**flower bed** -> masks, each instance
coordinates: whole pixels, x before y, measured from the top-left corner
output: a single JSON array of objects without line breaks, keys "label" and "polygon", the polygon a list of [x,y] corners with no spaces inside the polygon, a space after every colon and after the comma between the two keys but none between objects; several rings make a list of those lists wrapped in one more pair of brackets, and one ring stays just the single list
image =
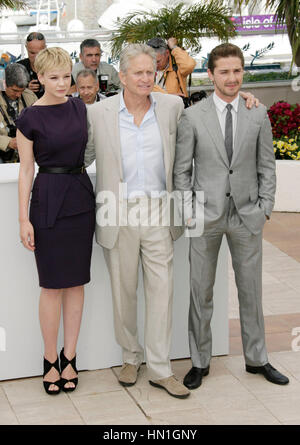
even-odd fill
[{"label": "flower bed", "polygon": [[300,108],[299,104],[295,104],[291,105],[287,102],[279,101],[270,107],[268,112],[272,127],[273,137],[274,151],[276,159],[276,167],[277,185],[276,190],[274,211],[291,212],[300,212],[300,201],[299,197],[300,185],[300,163],[294,162],[300,159],[300,139],[299,135],[300,125]]},{"label": "flower bed", "polygon": [[274,151],[276,159],[300,160],[300,140],[299,136],[300,124],[300,108],[299,104],[291,104],[281,101],[280,101],[271,106],[268,112],[272,127],[273,137]]}]

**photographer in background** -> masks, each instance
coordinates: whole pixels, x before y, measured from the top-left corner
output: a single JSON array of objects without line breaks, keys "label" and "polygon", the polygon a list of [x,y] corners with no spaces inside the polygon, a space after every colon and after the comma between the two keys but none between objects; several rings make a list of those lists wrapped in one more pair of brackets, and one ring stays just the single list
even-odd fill
[{"label": "photographer in background", "polygon": [[18,162],[18,157],[16,137],[16,128],[15,124],[16,120],[23,108],[25,108],[31,105],[37,100],[37,96],[27,88],[29,81],[29,75],[26,69],[22,64],[14,63],[7,66],[5,70],[6,86],[6,90],[0,92],[0,163],[14,162]]},{"label": "photographer in background", "polygon": [[35,93],[35,94],[39,99],[44,93],[44,89],[40,83],[37,76],[34,65],[35,59],[38,53],[46,47],[46,43],[45,38],[43,34],[38,32],[31,32],[26,39],[25,46],[27,51],[28,57],[17,62],[18,63],[24,66],[29,74],[30,80],[29,79],[28,89]]},{"label": "photographer in background", "polygon": [[[25,46],[29,57],[16,62],[24,66],[29,74],[30,79],[29,81],[28,88],[39,98],[43,97],[44,92],[44,88],[39,81],[35,68],[35,60],[37,56],[40,51],[46,48],[46,42],[45,37],[42,33],[38,32],[32,32],[28,34],[25,42]],[[75,82],[72,76],[70,92],[75,92]]]},{"label": "photographer in background", "polygon": [[163,90],[169,94],[175,94],[184,97],[188,97],[187,86],[187,78],[194,70],[196,62],[185,50],[177,46],[177,40],[173,37],[169,38],[166,44],[164,39],[158,37],[150,39],[147,43],[147,45],[152,47],[156,51],[157,59],[157,70],[155,80],[155,84],[153,91],[157,91],[161,92]]},{"label": "photographer in background", "polygon": [[105,62],[100,61],[102,53],[100,44],[97,40],[93,39],[86,39],[81,43],[80,48],[80,62],[75,64],[72,71],[72,75],[76,83],[77,75],[81,70],[86,69],[90,69],[96,72],[99,80],[99,84],[100,92],[106,95],[110,95],[108,94],[119,90],[121,85],[119,78],[118,73],[113,66]]},{"label": "photographer in background", "polygon": [[77,75],[76,82],[77,92],[72,96],[81,98],[86,105],[90,105],[101,100],[107,97],[99,92],[99,81],[97,75],[95,71],[90,69],[84,69],[79,71]]}]

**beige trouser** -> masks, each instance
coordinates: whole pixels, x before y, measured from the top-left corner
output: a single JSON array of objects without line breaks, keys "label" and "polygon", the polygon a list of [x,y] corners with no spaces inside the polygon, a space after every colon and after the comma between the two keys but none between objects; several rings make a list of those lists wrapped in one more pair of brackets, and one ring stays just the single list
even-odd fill
[{"label": "beige trouser", "polygon": [[138,272],[139,260],[141,259],[143,274],[145,302],[145,319],[144,334],[145,356],[150,378],[159,379],[168,377],[172,374],[170,362],[171,330],[173,287],[173,244],[169,227],[157,226],[149,226],[147,211],[150,199],[146,198],[139,198],[138,204],[127,201],[128,209],[124,211],[127,215],[134,210],[134,214],[137,209],[140,216],[140,224],[120,226],[118,239],[115,246],[111,249],[104,248],[104,255],[111,279],[114,313],[114,322],[116,339],[123,350],[123,362],[139,366],[143,361],[143,350],[138,341],[137,322],[137,300]]}]

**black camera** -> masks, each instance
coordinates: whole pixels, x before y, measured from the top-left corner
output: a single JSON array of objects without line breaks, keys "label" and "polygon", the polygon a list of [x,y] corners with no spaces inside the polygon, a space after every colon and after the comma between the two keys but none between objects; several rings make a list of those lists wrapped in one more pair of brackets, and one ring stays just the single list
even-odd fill
[{"label": "black camera", "polygon": [[101,93],[106,93],[106,92],[108,88],[108,84],[109,76],[107,75],[100,75],[98,76],[99,80],[99,89]]},{"label": "black camera", "polygon": [[191,94],[190,98],[191,104],[192,105],[202,100],[203,99],[207,98],[207,95],[205,91],[203,90],[199,90],[201,91],[197,91]]},{"label": "black camera", "polygon": [[184,104],[184,108],[188,108],[191,104],[190,98],[188,97],[180,96],[182,99]]},{"label": "black camera", "polygon": [[17,137],[16,136],[17,127],[13,124],[10,124],[6,126],[8,134],[8,137],[13,138]]},{"label": "black camera", "polygon": [[[4,163],[13,162],[18,162],[19,160],[19,158],[17,150],[11,149],[9,148],[8,150],[4,151],[0,150],[0,155]],[[11,124],[10,124],[6,126],[9,138],[15,138],[16,136],[16,132],[17,128],[15,125]]]}]

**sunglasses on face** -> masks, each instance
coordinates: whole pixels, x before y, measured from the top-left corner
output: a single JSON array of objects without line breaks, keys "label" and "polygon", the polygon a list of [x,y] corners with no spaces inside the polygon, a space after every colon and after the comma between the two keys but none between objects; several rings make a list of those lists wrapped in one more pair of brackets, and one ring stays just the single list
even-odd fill
[{"label": "sunglasses on face", "polygon": [[162,48],[164,49],[168,49],[168,47],[166,43],[161,40],[155,41],[155,39],[154,39],[147,41],[147,45],[153,48],[154,49],[158,49]]},{"label": "sunglasses on face", "polygon": [[35,32],[31,33],[27,36],[26,41],[29,42],[33,40],[41,40],[39,41],[45,40],[45,38],[43,34],[41,33],[40,33]]}]

